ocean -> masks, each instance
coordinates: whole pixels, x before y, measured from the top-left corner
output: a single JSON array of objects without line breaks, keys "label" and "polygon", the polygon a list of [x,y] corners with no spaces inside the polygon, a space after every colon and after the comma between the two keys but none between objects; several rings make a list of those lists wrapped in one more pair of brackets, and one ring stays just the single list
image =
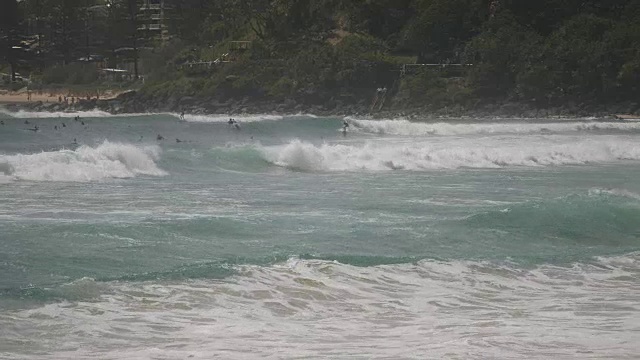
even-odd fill
[{"label": "ocean", "polygon": [[349,132],[342,134],[342,117],[254,115],[237,117],[240,130],[226,123],[230,116],[186,115],[182,122],[177,114],[37,113],[0,113],[0,231],[0,359],[294,359],[319,358],[344,359],[637,359],[640,347],[640,122],[610,122],[597,119],[458,119],[418,121],[347,118]]}]

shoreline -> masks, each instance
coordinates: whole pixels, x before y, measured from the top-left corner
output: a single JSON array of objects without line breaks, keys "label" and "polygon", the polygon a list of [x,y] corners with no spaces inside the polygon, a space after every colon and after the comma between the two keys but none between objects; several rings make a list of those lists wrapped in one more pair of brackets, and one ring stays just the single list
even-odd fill
[{"label": "shoreline", "polygon": [[427,107],[419,107],[397,109],[392,107],[372,114],[362,102],[355,104],[340,104],[330,109],[321,105],[311,105],[296,103],[292,101],[279,102],[264,100],[252,100],[246,98],[236,101],[228,100],[224,102],[214,98],[186,98],[174,99],[147,98],[134,91],[127,91],[120,94],[105,92],[105,97],[74,98],[61,101],[64,91],[55,93],[51,92],[33,92],[29,100],[27,92],[16,93],[0,92],[0,106],[10,112],[77,112],[102,111],[114,115],[156,113],[185,114],[198,116],[223,115],[233,116],[250,115],[268,115],[291,116],[307,114],[325,117],[351,117],[394,120],[399,119],[422,121],[437,120],[463,122],[483,119],[504,120],[574,120],[591,121],[595,120],[626,121],[640,120],[640,109],[636,103],[602,104],[582,106],[571,103],[560,106],[544,108],[537,108],[528,104],[516,102],[486,103],[471,109],[462,107],[431,109]]}]

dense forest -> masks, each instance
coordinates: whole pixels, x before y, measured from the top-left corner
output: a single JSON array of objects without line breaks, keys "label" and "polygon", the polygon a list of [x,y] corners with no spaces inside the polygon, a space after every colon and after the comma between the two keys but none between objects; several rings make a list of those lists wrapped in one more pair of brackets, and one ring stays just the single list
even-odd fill
[{"label": "dense forest", "polygon": [[420,108],[471,107],[491,101],[514,101],[544,108],[563,103],[636,103],[640,95],[640,0],[204,0],[3,0],[0,11],[0,45],[6,84],[14,84],[24,77],[32,87],[91,84],[107,81],[103,69],[126,69],[130,86],[139,88],[141,96],[170,99],[175,108],[183,98],[254,101],[320,105],[330,110],[348,103],[368,106],[380,87],[389,89],[388,108]]}]

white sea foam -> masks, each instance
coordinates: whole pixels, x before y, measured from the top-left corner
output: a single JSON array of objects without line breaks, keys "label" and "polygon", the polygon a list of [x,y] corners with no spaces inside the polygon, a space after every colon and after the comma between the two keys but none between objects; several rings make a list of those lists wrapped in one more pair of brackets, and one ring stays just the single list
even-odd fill
[{"label": "white sea foam", "polygon": [[76,116],[83,118],[105,118],[128,117],[139,117],[159,115],[167,115],[179,117],[179,114],[158,112],[132,113],[119,113],[115,114],[96,109],[83,111],[56,111],[52,112],[44,111],[30,111],[20,110],[16,112],[9,111],[3,108],[0,108],[0,114],[4,114],[16,118],[72,118]]},{"label": "white sea foam", "polygon": [[531,167],[562,165],[578,165],[592,163],[605,163],[623,160],[640,160],[640,145],[636,141],[604,137],[600,139],[582,139],[571,137],[560,140],[541,137],[537,139],[515,139],[492,141],[485,139],[460,139],[454,142],[381,142],[371,141],[360,145],[348,144],[329,144],[317,145],[296,140],[282,146],[263,148],[265,159],[277,165],[304,171],[351,171],[366,170],[373,171],[396,170],[419,170],[470,168],[498,168],[514,166]]},{"label": "white sea foam", "polygon": [[158,146],[139,146],[105,141],[96,147],[82,146],[74,150],[63,150],[30,154],[0,155],[0,175],[17,180],[46,181],[62,181],[83,182],[101,180],[111,178],[129,178],[141,175],[162,176],[167,174],[163,170],[159,169],[155,161],[159,158],[160,150]]},{"label": "white sea foam", "polygon": [[411,122],[407,120],[372,120],[350,119],[352,126],[364,132],[377,134],[411,136],[490,134],[514,134],[557,133],[584,131],[613,130],[624,131],[640,131],[640,122],[564,122],[542,123],[513,123],[509,122],[493,123],[466,123],[462,124],[441,122],[435,123]]},{"label": "white sea foam", "polygon": [[88,280],[82,280],[72,294],[78,298],[85,296],[95,299],[95,291],[106,293],[101,299],[47,305],[39,308],[14,312],[0,318],[0,325],[12,326],[0,343],[30,339],[29,351],[39,352],[39,358],[152,358],[163,359],[182,358],[209,359],[213,353],[228,358],[449,358],[516,358],[539,359],[582,357],[616,359],[634,358],[640,349],[637,334],[640,312],[637,300],[640,265],[638,253],[615,258],[601,258],[593,264],[577,264],[567,267],[545,265],[528,269],[509,264],[466,261],[421,261],[416,264],[358,267],[325,261],[291,259],[283,264],[268,267],[238,266],[240,274],[227,281],[196,280],[179,282],[109,283],[109,291],[97,288]]},{"label": "white sea foam", "polygon": [[[250,122],[282,120],[284,116],[276,115],[261,114],[251,115],[236,115],[214,114],[208,115],[204,114],[200,115],[194,114],[185,114],[184,117],[185,121],[192,122],[217,123],[226,123],[231,117],[241,123],[244,122]],[[180,117],[180,114],[172,114],[173,116]]]},{"label": "white sea foam", "polygon": [[0,113],[16,118],[56,118],[60,117],[65,118],[71,118],[77,116],[84,118],[89,118],[110,117],[117,116],[107,112],[99,110],[83,111],[73,111],[65,112],[67,111],[49,112],[36,112],[20,110],[16,112],[11,112],[0,108]]},{"label": "white sea foam", "polygon": [[589,195],[594,196],[608,195],[609,196],[622,197],[635,200],[640,200],[640,194],[628,190],[622,189],[603,189],[595,188],[589,190]]}]

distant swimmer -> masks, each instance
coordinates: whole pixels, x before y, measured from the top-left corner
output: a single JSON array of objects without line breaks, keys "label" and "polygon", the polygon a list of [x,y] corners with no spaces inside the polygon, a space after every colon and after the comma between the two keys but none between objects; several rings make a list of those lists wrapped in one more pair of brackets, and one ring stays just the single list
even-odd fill
[{"label": "distant swimmer", "polygon": [[28,130],[36,132],[40,130],[39,129],[37,125],[35,125],[34,128],[29,128]]},{"label": "distant swimmer", "polygon": [[139,139],[140,143],[143,139],[143,136],[141,135]]},{"label": "distant swimmer", "polygon": [[31,123],[27,120],[25,120],[24,124],[28,124],[27,125]]},{"label": "distant swimmer", "polygon": [[85,125],[84,121],[82,121],[81,124],[84,125]]},{"label": "distant swimmer", "polygon": [[5,125],[4,121],[0,121],[0,125]]},{"label": "distant swimmer", "polygon": [[228,122],[229,125],[232,125],[236,123],[236,121],[234,119],[230,118]]},{"label": "distant swimmer", "polygon": [[160,140],[164,140],[164,137],[162,135],[158,134],[157,136],[157,140],[160,141]]},{"label": "distant swimmer", "polygon": [[54,130],[58,130],[58,126],[56,124],[54,127]]},{"label": "distant swimmer", "polygon": [[176,139],[176,143],[180,143],[184,141],[177,138]]},{"label": "distant swimmer", "polygon": [[64,123],[62,123],[62,127],[66,127],[66,124]]},{"label": "distant swimmer", "polygon": [[76,145],[78,144],[76,138],[73,139],[73,144]]}]

